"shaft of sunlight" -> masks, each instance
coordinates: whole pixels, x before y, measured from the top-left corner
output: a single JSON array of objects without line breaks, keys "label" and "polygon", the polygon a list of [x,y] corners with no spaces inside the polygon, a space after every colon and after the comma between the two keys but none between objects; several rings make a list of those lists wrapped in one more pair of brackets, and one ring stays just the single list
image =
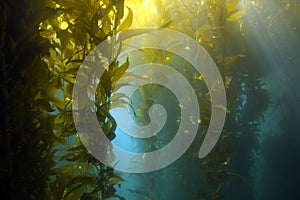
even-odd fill
[{"label": "shaft of sunlight", "polygon": [[[144,27],[142,28],[149,27],[156,27],[159,22],[158,12],[155,3],[155,1],[151,0],[126,0],[126,6],[130,8],[133,11],[134,15],[133,22],[131,27],[133,28],[137,28]],[[125,16],[127,11],[128,13],[128,9],[125,10]]]}]

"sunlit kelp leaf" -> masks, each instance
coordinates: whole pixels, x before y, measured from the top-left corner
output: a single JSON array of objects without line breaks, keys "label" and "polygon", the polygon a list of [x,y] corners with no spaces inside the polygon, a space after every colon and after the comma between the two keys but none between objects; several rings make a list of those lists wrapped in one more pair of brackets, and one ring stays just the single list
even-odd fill
[{"label": "sunlit kelp leaf", "polygon": [[52,98],[51,101],[52,104],[56,107],[60,109],[63,109],[65,107],[65,103],[63,98]]},{"label": "sunlit kelp leaf", "polygon": [[241,20],[242,16],[243,18],[244,12],[245,11],[238,11],[237,9],[237,11],[230,14],[229,15],[227,18],[227,21],[237,21]]},{"label": "sunlit kelp leaf", "polygon": [[[112,24],[111,19],[107,16],[102,17],[102,20],[103,18],[101,29],[104,33],[106,35],[110,33],[112,29]],[[106,36],[102,35],[101,36],[97,36],[101,38],[105,37]],[[97,28],[98,26],[98,20],[97,22]]]},{"label": "sunlit kelp leaf", "polygon": [[63,123],[64,123],[65,120],[63,119],[65,118],[63,114],[61,113],[60,113],[56,115],[54,122],[54,124],[59,124],[59,125]]},{"label": "sunlit kelp leaf", "polygon": [[62,15],[57,18],[58,22],[58,27],[62,30],[66,30],[69,26],[68,22],[67,21],[64,16],[65,15]]},{"label": "sunlit kelp leaf", "polygon": [[162,24],[159,28],[167,28],[172,24],[173,20],[168,20],[168,21]]},{"label": "sunlit kelp leaf", "polygon": [[79,66],[73,66],[75,67],[71,66],[74,68],[70,68],[65,71],[61,73],[61,75],[65,74],[70,75],[74,77],[76,76],[79,68]]},{"label": "sunlit kelp leaf", "polygon": [[229,0],[227,4],[226,3],[227,12],[229,13],[235,9],[236,9],[236,8],[238,4],[239,0]]},{"label": "sunlit kelp leaf", "polygon": [[229,88],[230,85],[232,80],[232,76],[225,76],[225,87],[228,88]]},{"label": "sunlit kelp leaf", "polygon": [[127,104],[128,105],[131,107],[128,101],[126,101],[123,99],[117,99],[119,100],[112,101],[110,107],[110,109],[115,108],[119,108],[117,107],[121,108],[119,107],[126,108],[127,108]]},{"label": "sunlit kelp leaf", "polygon": [[49,52],[50,56],[49,57],[45,57],[41,59],[47,64],[48,68],[51,72],[52,73],[56,75],[60,73],[61,71],[61,69],[63,65],[63,63],[58,53],[55,49],[51,48],[49,48]]},{"label": "sunlit kelp leaf", "polygon": [[195,35],[205,36],[206,35],[206,31],[212,30],[213,28],[213,26],[209,24],[204,24],[201,26],[200,27],[195,33]]},{"label": "sunlit kelp leaf", "polygon": [[120,31],[124,31],[128,29],[132,24],[133,20],[133,11],[128,7],[127,6],[128,12],[128,14],[126,18],[121,24],[118,29]]},{"label": "sunlit kelp leaf", "polygon": [[116,13],[115,20],[115,24],[113,24],[117,27],[118,27],[120,23],[122,18],[123,18],[124,14],[124,0],[119,0],[121,1],[115,1],[114,4],[118,5],[116,6],[115,7],[115,15]]},{"label": "sunlit kelp leaf", "polygon": [[52,29],[50,28],[46,30],[41,30],[40,32],[40,36],[48,39],[52,39],[56,37],[56,32]]},{"label": "sunlit kelp leaf", "polygon": [[129,97],[124,93],[113,93],[113,94],[110,99],[112,102],[122,99],[126,99],[130,101],[130,97]]},{"label": "sunlit kelp leaf", "polygon": [[204,76],[202,75],[198,75],[200,76],[197,76],[194,78],[200,81],[204,81]]},{"label": "sunlit kelp leaf", "polygon": [[40,36],[48,39],[52,39],[56,37],[56,35],[57,35],[55,30],[54,30],[52,25],[50,24],[49,20],[45,20],[47,21],[41,23],[39,27],[39,32]]},{"label": "sunlit kelp leaf", "polygon": [[63,76],[63,79],[72,84],[74,84],[76,76],[75,78],[75,75],[71,74],[67,74]]},{"label": "sunlit kelp leaf", "polygon": [[212,101],[211,96],[209,92],[208,92],[204,94],[206,95],[205,96],[206,100],[208,100],[210,103]]},{"label": "sunlit kelp leaf", "polygon": [[70,24],[74,25],[76,24],[77,26],[77,23],[80,23],[79,18],[82,14],[83,11],[82,10],[74,9],[68,9],[67,11],[66,9],[65,15],[67,16],[68,20],[70,23]]},{"label": "sunlit kelp leaf", "polygon": [[90,34],[95,37],[100,38],[102,38],[106,36],[111,30],[111,21],[109,17],[107,16],[105,16],[100,19],[99,17],[95,17],[91,25],[91,30]]}]

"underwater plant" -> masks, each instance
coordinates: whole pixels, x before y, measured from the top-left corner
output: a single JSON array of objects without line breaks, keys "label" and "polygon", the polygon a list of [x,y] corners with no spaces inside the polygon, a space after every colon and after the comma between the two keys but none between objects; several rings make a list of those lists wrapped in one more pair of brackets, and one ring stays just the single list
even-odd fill
[{"label": "underwater plant", "polygon": [[[117,192],[126,181],[125,176],[95,159],[83,145],[76,131],[72,114],[72,91],[78,69],[88,53],[103,41],[131,27],[137,12],[132,4],[128,4],[122,0],[52,0],[25,0],[21,2],[14,0],[2,0],[1,5],[1,103],[0,166],[1,192],[11,199],[78,199],[87,200],[116,198],[122,200],[126,198]],[[178,182],[188,182],[191,176],[181,178],[185,171],[193,172],[191,182],[196,183],[192,190],[195,199],[222,199],[224,192],[234,177],[240,179],[249,187],[243,176],[230,170],[229,165],[235,165],[235,150],[232,145],[239,138],[250,141],[252,146],[258,141],[255,134],[259,129],[261,117],[269,105],[268,96],[260,79],[261,73],[242,59],[249,56],[243,45],[244,24],[243,19],[244,12],[238,7],[240,1],[236,0],[169,1],[155,0],[154,4],[157,11],[156,27],[166,27],[186,34],[193,38],[206,49],[217,65],[225,83],[228,100],[226,125],[222,136],[215,149],[205,158],[199,161],[195,152],[209,124],[211,100],[206,90],[199,92],[201,116],[201,133],[194,147],[189,150],[172,173],[173,178]],[[117,124],[109,112],[111,108],[130,104],[124,95],[114,95],[113,91],[118,80],[127,73],[130,63],[128,58],[124,63],[115,59],[108,67],[99,81],[95,98],[98,121],[110,141],[117,137],[116,132]],[[170,53],[147,49],[142,53],[148,56],[144,62],[161,62],[169,65],[175,57]],[[206,87],[202,77],[189,72],[189,64],[182,61],[183,70],[193,84]],[[146,188],[148,182],[147,175],[138,175],[142,180],[138,188],[129,192],[139,192],[148,200],[154,195],[141,192]],[[137,107],[130,105],[138,117],[143,118],[150,105],[144,105]],[[147,90],[140,90],[141,98],[147,99]],[[186,162],[197,163],[192,169],[186,167]],[[260,106],[250,107],[257,99],[261,101]],[[148,141],[151,148],[155,146],[155,141]],[[170,195],[180,198],[180,194],[175,193]]]},{"label": "underwater plant", "polygon": [[[115,173],[113,169],[103,165],[87,152],[78,138],[72,118],[71,106],[72,88],[79,65],[87,53],[99,43],[118,31],[127,29],[130,25],[130,16],[121,22],[123,15],[123,1],[75,1],[27,1],[20,3],[5,1],[1,3],[3,12],[1,24],[3,28],[1,45],[3,77],[2,86],[4,90],[2,101],[4,101],[4,123],[6,131],[0,136],[4,137],[2,147],[9,152],[3,159],[3,163],[8,163],[7,167],[1,167],[8,175],[8,186],[5,192],[13,199],[107,199],[113,197],[124,198],[115,194],[115,186],[123,181],[119,173]],[[111,66],[103,78],[105,82],[112,81],[102,88],[98,100],[99,120],[110,138],[114,137],[113,132],[115,128],[113,119],[109,117],[108,110],[110,106],[111,91],[110,86],[124,74],[128,64],[120,64],[116,61]],[[21,104],[16,103],[20,98],[25,101]],[[20,15],[13,16],[13,11],[17,11]],[[22,192],[18,193],[19,188],[23,188]],[[16,34],[21,31],[21,36]],[[11,26],[17,22],[17,26]]]}]

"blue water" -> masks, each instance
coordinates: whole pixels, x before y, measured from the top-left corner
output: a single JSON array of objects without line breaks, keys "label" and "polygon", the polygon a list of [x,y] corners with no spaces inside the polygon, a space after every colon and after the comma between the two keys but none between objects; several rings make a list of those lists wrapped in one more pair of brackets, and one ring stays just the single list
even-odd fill
[{"label": "blue water", "polygon": [[[300,68],[299,54],[300,50],[300,36],[299,24],[295,23],[296,13],[278,12],[280,5],[277,1],[258,0],[256,5],[251,5],[251,1],[243,1],[240,6],[247,12],[244,18],[243,31],[245,40],[242,41],[246,57],[238,63],[235,69],[237,73],[241,71],[248,72],[244,77],[240,77],[239,84],[241,84],[239,107],[241,111],[233,120],[227,122],[227,128],[232,128],[235,132],[231,139],[232,157],[228,165],[223,168],[232,173],[231,181],[220,189],[222,194],[222,199],[254,199],[259,200],[272,199],[300,199],[299,186],[300,170],[300,137],[299,133],[300,119],[299,109],[300,97],[300,86],[299,82]],[[207,199],[203,196],[199,195],[199,191],[207,189],[200,183],[204,178],[198,167],[201,162],[198,158],[190,156],[199,149],[199,142],[195,142],[190,148],[179,160],[167,167],[158,171],[145,174],[124,174],[125,182],[118,191],[119,194],[131,200],[140,199]],[[124,138],[114,141],[130,149],[144,146],[134,143],[138,146],[131,145],[130,138]],[[161,102],[168,108],[176,107],[176,102],[165,99]],[[247,93],[247,89],[258,85],[265,90],[252,90],[252,94]],[[174,117],[179,113],[173,110],[167,113]],[[168,125],[162,132],[173,132]],[[256,114],[262,112],[262,115]]]}]

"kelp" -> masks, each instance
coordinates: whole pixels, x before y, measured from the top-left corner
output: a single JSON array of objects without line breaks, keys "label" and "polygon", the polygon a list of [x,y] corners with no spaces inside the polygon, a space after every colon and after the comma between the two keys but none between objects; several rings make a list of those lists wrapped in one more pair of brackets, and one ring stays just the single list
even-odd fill
[{"label": "kelp", "polygon": [[[5,0],[1,2],[1,106],[1,133],[0,137],[1,167],[1,186],[2,194],[13,199],[80,199],[84,200],[117,198],[121,200],[125,198],[116,194],[116,189],[125,181],[120,174],[96,160],[85,148],[77,135],[72,116],[72,90],[77,72],[86,55],[101,42],[114,35],[129,28],[135,15],[133,8],[124,6],[124,0],[93,0],[89,1],[81,0],[42,0],[9,1]],[[232,163],[232,142],[241,129],[249,129],[245,138],[255,140],[255,135],[250,137],[248,133],[257,131],[260,118],[268,106],[268,95],[263,88],[259,79],[246,67],[236,70],[241,64],[247,53],[242,51],[242,18],[244,13],[238,7],[239,0],[170,1],[166,3],[160,0],[154,0],[161,18],[160,26],[180,31],[192,37],[202,45],[216,62],[225,82],[228,99],[227,123],[223,135],[215,149],[198,166],[203,178],[199,182],[198,197],[202,199],[222,199],[223,186],[230,183],[234,175],[226,167]],[[109,113],[110,108],[127,104],[122,94],[112,94],[116,81],[125,74],[129,65],[128,60],[123,63],[114,61],[104,73],[97,89],[96,98],[97,118],[108,138],[112,140],[117,137],[115,133],[116,123]],[[210,118],[210,94],[205,94],[205,102],[201,107],[201,126],[205,133]],[[265,99],[258,111],[249,116],[246,112],[254,109],[249,105],[257,99]],[[244,106],[243,94],[250,96]],[[203,78],[199,75],[194,81],[203,82]],[[232,50],[231,45],[234,45],[239,50]],[[150,49],[146,54],[155,55]],[[186,16],[184,19],[177,16]],[[128,15],[124,14],[126,8]]]},{"label": "kelp", "polygon": [[[169,20],[168,28],[185,33],[194,39],[205,48],[216,63],[223,77],[226,88],[228,105],[227,116],[227,121],[234,121],[236,115],[242,111],[236,109],[241,102],[238,98],[238,89],[231,86],[233,81],[240,86],[234,74],[234,68],[239,60],[245,58],[244,51],[233,51],[231,47],[235,40],[243,40],[240,32],[240,28],[244,12],[238,8],[239,0],[232,0],[228,1],[222,0],[211,1],[207,0],[199,1],[166,1],[156,0],[155,3],[158,15],[157,17],[157,24],[162,24]],[[235,174],[225,168],[231,164],[231,158],[233,149],[231,149],[232,145],[231,141],[235,134],[235,129],[231,127],[227,124],[217,145],[207,157],[201,160],[199,168],[195,173],[200,174],[202,178],[198,180],[200,186],[197,193],[197,197],[201,199],[221,199],[224,186],[229,184]],[[201,113],[201,122],[200,124],[202,131],[197,134],[204,136],[210,120],[210,103],[211,101],[209,93],[203,93],[198,97],[200,100],[199,105]],[[167,58],[173,58],[174,56],[151,50],[145,52],[151,60],[146,62],[159,62],[169,65]],[[185,65],[184,71],[193,85],[199,87],[200,83],[204,83],[202,76],[198,75],[194,78],[189,65]],[[196,159],[197,152],[187,152],[191,160]],[[231,33],[232,29],[238,32],[233,39]],[[187,170],[184,168],[177,168],[177,174],[182,170]],[[242,47],[238,47],[235,49],[242,49]]]},{"label": "kelp", "polygon": [[[72,96],[72,90],[77,72],[86,55],[101,42],[120,31],[126,30],[130,25],[132,19],[129,14],[122,23],[124,5],[123,1],[96,1],[56,1],[51,4],[55,13],[40,23],[39,29],[40,35],[48,40],[50,44],[49,55],[42,58],[45,61],[50,72],[50,79],[55,87],[52,96],[48,99],[53,109],[54,123],[53,133],[63,141],[61,145],[53,146],[50,151],[57,151],[55,155],[55,159],[61,162],[65,161],[66,164],[57,164],[53,170],[57,176],[48,182],[48,193],[51,194],[50,199],[107,199],[112,197],[123,198],[115,193],[116,189],[115,186],[124,181],[119,173],[114,172],[112,168],[104,165],[97,160],[84,148],[76,132],[72,116],[72,110],[71,106]],[[117,61],[113,61],[101,77],[99,86],[97,88],[95,96],[96,113],[99,122],[103,130],[111,141],[115,136],[116,123],[109,113],[109,110],[114,102],[121,102],[120,106],[125,103],[117,98],[112,101],[112,92],[118,79],[122,77],[128,67],[128,62],[121,64]]]},{"label": "kelp", "polygon": [[[11,2],[5,1],[1,3],[2,16],[1,23],[3,29],[1,33],[2,73],[3,78],[1,84],[4,91],[1,100],[3,107],[3,122],[1,146],[5,155],[0,163],[8,163],[1,168],[8,177],[0,176],[7,185],[3,187],[7,196],[13,199],[105,199],[113,197],[124,198],[115,194],[115,186],[124,181],[119,174],[112,169],[102,164],[89,154],[80,141],[77,135],[72,116],[71,107],[72,89],[79,66],[89,51],[102,41],[115,34],[120,30],[126,30],[130,25],[130,15],[121,22],[124,6],[122,1],[39,1]],[[106,84],[98,97],[97,105],[102,106],[99,110],[105,111],[98,120],[104,123],[105,133],[112,133],[116,127],[108,124],[114,124],[108,113],[113,88],[105,89],[119,79],[124,73],[128,65],[115,62],[103,78],[111,79],[111,84]],[[17,102],[22,99],[22,103]],[[22,192],[17,192],[22,188]]]}]

